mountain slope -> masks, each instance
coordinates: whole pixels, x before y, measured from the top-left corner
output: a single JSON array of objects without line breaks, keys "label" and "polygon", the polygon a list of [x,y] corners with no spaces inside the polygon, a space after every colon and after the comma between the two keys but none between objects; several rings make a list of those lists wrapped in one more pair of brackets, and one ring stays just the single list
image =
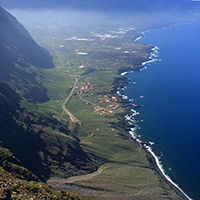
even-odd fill
[{"label": "mountain slope", "polygon": [[86,153],[81,148],[77,136],[70,132],[67,126],[61,123],[52,117],[52,113],[39,110],[34,102],[38,101],[42,102],[48,100],[46,93],[47,89],[40,84],[40,80],[44,78],[41,73],[44,68],[50,68],[54,67],[48,52],[36,44],[24,27],[11,15],[1,8],[0,9],[0,83],[0,140],[20,161],[24,166],[36,175],[41,180],[45,181],[52,174],[56,175],[69,176],[77,174],[82,174],[93,171],[95,167],[93,163]]},{"label": "mountain slope", "polygon": [[[11,50],[15,51],[21,55],[24,60],[35,66],[42,68],[50,68],[54,67],[52,62],[51,61],[51,57],[45,49],[37,45],[37,43],[32,39],[30,35],[18,21],[8,13],[0,7],[0,25],[1,23],[0,30],[0,41],[2,45],[7,48],[8,51],[12,51]],[[14,59],[13,57],[13,61],[15,61]]]},{"label": "mountain slope", "polygon": [[79,200],[79,199],[76,195],[64,192],[65,191],[55,191],[45,184],[39,181],[37,177],[30,172],[30,171],[23,167],[19,161],[9,150],[5,148],[0,143],[0,167],[1,165],[0,172],[1,176],[0,177],[0,199],[4,200],[13,199],[19,199],[23,200],[30,199],[53,199],[74,200]]},{"label": "mountain slope", "polygon": [[[27,130],[26,124],[21,120],[20,122],[19,119],[23,117],[22,110],[20,107],[20,101],[21,99],[19,95],[13,91],[7,83],[1,82],[0,83],[0,107],[1,111],[0,116],[0,139],[7,148],[9,148],[25,165],[25,166],[33,164],[33,167],[35,162],[36,165],[37,164],[41,171],[41,174],[46,174],[47,176],[46,170],[45,168],[41,166],[41,162],[38,162],[38,157],[36,153],[37,151],[33,149],[34,141],[35,142],[41,143],[40,140],[39,136],[35,134],[31,130]],[[29,164],[24,163],[30,156],[30,155],[34,158],[34,164],[33,162],[33,160],[28,161],[31,163]],[[30,145],[32,143],[33,145]],[[33,141],[31,140],[34,139]]]},{"label": "mountain slope", "polygon": [[2,141],[5,147],[12,151],[24,166],[36,175],[43,181],[49,178],[50,174],[62,174],[65,176],[69,176],[81,173],[91,172],[95,169],[90,158],[87,155],[79,146],[79,140],[75,135],[71,134],[67,127],[63,125],[49,115],[39,112],[31,110],[26,107],[22,108],[20,105],[21,97],[14,91],[11,88],[7,83],[0,81],[0,141]]},{"label": "mountain slope", "polygon": [[50,54],[43,48],[37,45],[37,44],[31,37],[27,30],[11,15],[2,8],[0,6],[0,69],[0,80],[8,81],[15,90],[19,91],[22,96],[28,99],[35,101],[45,101],[49,99],[46,95],[46,90],[39,82],[36,77],[40,71],[40,68],[50,68],[54,67]]}]

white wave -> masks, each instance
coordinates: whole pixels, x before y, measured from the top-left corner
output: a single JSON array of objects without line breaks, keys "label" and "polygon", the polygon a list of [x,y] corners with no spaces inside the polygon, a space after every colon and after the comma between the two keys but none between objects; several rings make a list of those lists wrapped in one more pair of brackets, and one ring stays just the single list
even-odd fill
[{"label": "white wave", "polygon": [[134,123],[134,119],[132,119],[132,117],[128,115],[126,115],[125,118],[127,120]]},{"label": "white wave", "polygon": [[[160,160],[159,159],[152,150],[152,148],[150,146],[155,144],[155,143],[150,141],[149,144],[151,145],[149,146],[144,144],[145,148],[149,151],[154,158],[156,162],[156,164],[164,177],[165,177],[167,181],[168,181],[174,186],[179,189],[182,194],[186,196],[185,197],[189,199],[189,200],[193,200],[185,193],[184,193],[182,189],[175,183],[174,183],[168,175],[166,175]],[[140,143],[142,141],[139,139],[140,135],[138,135],[135,131],[140,128],[136,123],[134,128],[130,128],[131,132],[130,130],[129,132],[133,139]],[[125,117],[128,121],[135,122],[136,122],[133,117],[134,116],[138,113],[134,110],[132,109],[130,110],[134,113],[131,115],[126,115]],[[162,152],[161,151],[161,156],[163,156]],[[168,169],[171,170],[171,168]]]},{"label": "white wave", "polygon": [[128,121],[128,124],[133,125],[135,123]]},{"label": "white wave", "polygon": [[150,28],[149,30],[143,31],[142,33],[144,36],[146,32],[147,33],[151,31]]},{"label": "white wave", "polygon": [[134,113],[130,116],[134,116],[137,115],[137,114],[136,110],[131,109],[131,111]]},{"label": "white wave", "polygon": [[137,127],[133,127],[135,128],[130,128],[132,132],[135,132],[137,129]]},{"label": "white wave", "polygon": [[137,138],[136,140],[139,144],[141,141],[141,140]]},{"label": "white wave", "polygon": [[121,76],[123,76],[129,72],[123,72],[122,74],[121,72]]},{"label": "white wave", "polygon": [[151,154],[154,158],[158,167],[162,174],[167,180],[168,181],[174,186],[180,190],[182,194],[183,194],[190,200],[192,200],[188,195],[184,193],[182,189],[175,183],[174,183],[168,175],[166,175],[160,160],[159,159],[152,150],[152,148],[146,145],[144,145],[146,148]]},{"label": "white wave", "polygon": [[128,97],[126,95],[122,95],[122,99],[128,99]]},{"label": "white wave", "polygon": [[124,116],[126,120],[130,122],[131,126],[132,124],[136,124],[135,125],[137,128],[137,124],[136,123],[140,121],[134,119],[134,115],[135,116],[139,114],[139,112],[135,112],[137,111],[131,109],[132,112],[134,112],[130,115],[128,115],[128,114]]},{"label": "white wave", "polygon": [[146,66],[142,68],[139,70],[142,71],[148,68]]},{"label": "white wave", "polygon": [[143,66],[147,64],[152,63],[158,61],[162,61],[159,59],[152,59],[147,61],[146,61],[142,63]]},{"label": "white wave", "polygon": [[149,143],[150,145],[154,145],[155,143],[150,141]]},{"label": "white wave", "polygon": [[[189,199],[190,200],[192,200],[188,195],[184,193],[182,189],[175,183],[174,183],[168,175],[166,175],[160,160],[159,159],[152,150],[152,148],[151,147],[144,144],[145,148],[149,151],[154,158],[157,165],[162,174],[166,179],[168,181],[174,186],[178,189],[179,189],[181,193],[185,195],[185,197]],[[150,60],[143,62],[142,65],[143,66],[147,64],[149,64],[157,61],[161,61],[161,59],[155,59],[155,57],[158,57],[158,53],[159,47],[155,46],[152,49],[153,52],[151,53],[149,58]],[[141,129],[140,128],[136,123],[134,128],[130,128],[131,132],[130,130],[129,132],[133,139],[140,143],[142,141],[137,137],[140,137],[136,132],[137,129]],[[135,114],[136,115],[140,113],[135,111],[136,110],[131,109],[131,110],[133,113],[132,115],[128,115],[124,116],[128,123],[132,125],[132,124],[137,122],[134,118]],[[123,97],[129,98],[127,96],[123,95],[122,96],[118,90],[117,93],[117,94]],[[151,31],[149,30],[145,31],[141,33],[144,35],[145,38],[145,33]],[[141,36],[137,38],[136,38],[135,42],[143,37]],[[129,72],[124,72],[120,74],[123,76]],[[151,145],[155,144],[153,142],[149,142],[150,146]],[[140,96],[140,98],[144,98],[144,96]],[[132,82],[135,84],[136,84],[136,82]],[[139,70],[142,71],[142,70],[143,69]],[[168,169],[171,170],[171,168]],[[134,73],[133,71],[132,73]]]},{"label": "white wave", "polygon": [[143,37],[141,36],[140,36],[133,41],[137,41],[141,39]]},{"label": "white wave", "polygon": [[154,53],[151,53],[149,58],[156,57],[158,57],[158,53],[156,52],[152,52]]},{"label": "white wave", "polygon": [[136,140],[137,138],[137,134],[131,131],[129,131],[129,132],[132,137],[132,138]]}]

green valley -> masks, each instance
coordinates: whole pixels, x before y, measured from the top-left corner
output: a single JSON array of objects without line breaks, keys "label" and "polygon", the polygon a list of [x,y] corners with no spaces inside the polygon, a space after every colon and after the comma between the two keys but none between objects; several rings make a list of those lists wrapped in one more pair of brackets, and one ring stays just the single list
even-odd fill
[{"label": "green valley", "polygon": [[[46,79],[43,83],[47,89],[48,96],[51,100],[38,105],[43,109],[48,109],[58,121],[67,125],[70,131],[76,135],[80,140],[80,146],[89,157],[98,171],[87,175],[75,176],[67,179],[60,176],[53,176],[46,182],[56,189],[64,189],[76,193],[84,199],[174,199],[181,199],[180,194],[173,190],[157,173],[151,157],[141,148],[140,144],[135,142],[129,134],[126,121],[123,116],[129,111],[123,106],[126,101],[116,94],[116,90],[122,87],[128,80],[119,74],[125,71],[140,70],[142,62],[148,60],[152,47],[133,41],[142,34],[133,28],[112,27],[111,29],[99,28],[101,27],[91,29],[83,26],[70,29],[63,26],[59,27],[47,28],[42,35],[49,36],[44,38],[38,36],[38,40],[51,52],[56,65],[56,69],[45,70],[45,75]],[[73,93],[70,97],[65,106],[68,110],[77,120],[77,122],[72,121],[68,115],[61,109],[63,103],[68,97],[73,88]],[[74,85],[77,79],[78,83]],[[37,34],[33,35],[37,38]]]},{"label": "green valley", "polygon": [[31,37],[27,31],[7,12],[1,9],[0,21],[6,25],[0,27],[0,50],[3,55],[0,59],[0,139],[1,143],[0,152],[1,159],[0,180],[1,187],[0,191],[1,199],[104,199],[184,199],[184,196],[161,176],[153,158],[145,149],[143,145],[135,141],[129,133],[130,124],[123,117],[130,112],[127,108],[129,101],[123,95],[119,96],[116,92],[124,86],[129,80],[122,76],[121,72],[141,70],[143,62],[148,60],[153,47],[134,41],[143,34],[129,24],[123,25],[118,22],[99,23],[101,24],[78,21],[74,24],[67,22],[63,19],[54,23],[43,23],[28,28],[35,41]]}]

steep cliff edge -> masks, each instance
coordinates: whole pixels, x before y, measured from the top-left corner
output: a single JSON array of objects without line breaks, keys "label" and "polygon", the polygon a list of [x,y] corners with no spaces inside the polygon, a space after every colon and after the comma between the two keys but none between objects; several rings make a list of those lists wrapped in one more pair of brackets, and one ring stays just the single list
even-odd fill
[{"label": "steep cliff edge", "polygon": [[37,45],[28,32],[15,18],[0,7],[0,94],[0,140],[6,148],[10,150],[22,164],[24,166],[38,177],[40,180],[45,181],[52,174],[67,176],[74,175],[78,173],[84,173],[94,171],[94,167],[91,160],[79,145],[79,140],[76,135],[72,134],[66,125],[64,125],[52,117],[52,114],[48,112],[41,112],[38,108],[35,102],[43,102],[49,99],[46,94],[47,89],[42,85],[40,80],[44,78],[42,74],[42,70],[48,68],[53,68],[52,58],[48,52],[41,47]]},{"label": "steep cliff edge", "polygon": [[37,77],[41,69],[49,68],[53,68],[52,58],[48,52],[43,48],[38,45],[32,38],[26,29],[10,14],[0,7],[0,69],[0,79],[7,82],[24,97],[33,101],[40,101],[40,102],[48,100],[48,98],[46,95],[46,90],[40,83],[36,77]]}]

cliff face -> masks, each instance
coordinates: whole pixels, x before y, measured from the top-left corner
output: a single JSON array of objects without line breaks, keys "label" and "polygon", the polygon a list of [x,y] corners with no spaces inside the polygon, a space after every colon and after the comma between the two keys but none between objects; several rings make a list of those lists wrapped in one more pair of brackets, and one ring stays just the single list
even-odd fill
[{"label": "cliff face", "polygon": [[[42,86],[38,80],[42,79],[42,69],[54,67],[48,52],[41,47],[37,45],[28,32],[15,18],[0,7],[0,145],[2,141],[4,147],[8,148],[24,166],[42,180],[46,180],[52,174],[62,174],[64,176],[72,175],[78,171],[93,171],[93,166],[91,161],[79,145],[79,139],[69,131],[68,127],[64,125],[52,117],[50,113],[42,113],[33,102],[39,101],[42,102],[48,100],[46,93],[46,88]],[[22,106],[22,95],[27,101],[23,101],[25,105]]]},{"label": "cliff face", "polygon": [[3,141],[3,146],[7,148],[19,159],[22,164],[39,178],[39,179],[44,181],[49,178],[50,174],[61,174],[64,176],[68,176],[76,174],[80,171],[80,173],[89,172],[93,171],[93,165],[91,160],[79,145],[79,140],[75,135],[71,134],[68,128],[49,115],[26,108],[27,107],[22,108],[20,104],[21,98],[7,83],[0,81],[0,145]]},{"label": "cliff face", "polygon": [[38,45],[32,38],[26,29],[10,14],[0,7],[0,69],[0,80],[6,81],[24,97],[33,101],[45,101],[49,99],[46,95],[46,89],[35,79],[38,75],[41,68],[53,68],[52,58],[48,52],[43,48]]},{"label": "cliff face", "polygon": [[[17,53],[20,58],[29,63],[37,67],[44,68],[50,68],[54,67],[53,63],[52,63],[50,54],[43,48],[37,45],[37,44],[32,38],[26,29],[10,14],[4,10],[0,7],[0,41],[1,45],[5,47],[8,51],[13,53]],[[12,62],[18,62],[18,60],[14,54],[10,58]],[[5,58],[1,56],[1,62],[5,62]]]},{"label": "cliff face", "polygon": [[[37,154],[38,149],[42,142],[38,134],[30,128],[26,122],[25,117],[23,110],[20,106],[20,102],[21,98],[7,83],[0,81],[0,111],[1,109],[0,116],[0,141],[2,141],[5,147],[11,150],[20,160],[24,165],[38,175],[39,178],[43,178],[37,172],[37,170],[34,171],[33,168],[40,169],[43,175],[48,175],[48,169],[45,168],[42,163],[41,160]],[[30,158],[30,155],[34,160],[28,158]]]}]

